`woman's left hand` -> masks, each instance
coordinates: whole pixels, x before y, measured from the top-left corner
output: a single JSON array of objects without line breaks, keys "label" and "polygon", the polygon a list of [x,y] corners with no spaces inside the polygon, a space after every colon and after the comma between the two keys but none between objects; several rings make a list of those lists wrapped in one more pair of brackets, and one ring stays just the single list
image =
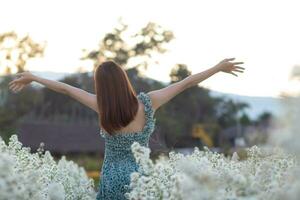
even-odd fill
[{"label": "woman's left hand", "polygon": [[243,73],[245,69],[245,68],[238,66],[239,65],[244,64],[244,62],[229,62],[232,61],[236,58],[228,58],[230,59],[225,59],[218,63],[216,66],[220,71],[231,74],[235,76],[238,76],[237,73]]}]

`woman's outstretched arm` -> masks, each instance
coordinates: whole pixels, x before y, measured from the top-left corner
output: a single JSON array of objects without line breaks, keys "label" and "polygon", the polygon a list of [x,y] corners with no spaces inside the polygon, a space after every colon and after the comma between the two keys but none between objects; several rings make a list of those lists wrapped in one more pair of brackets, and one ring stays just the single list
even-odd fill
[{"label": "woman's outstretched arm", "polygon": [[209,69],[199,73],[192,75],[191,75],[180,81],[172,84],[164,88],[157,90],[151,91],[148,93],[151,98],[152,102],[152,106],[154,110],[156,110],[162,105],[166,103],[174,97],[185,90],[191,87],[196,85],[201,82],[207,79],[215,74],[219,72],[223,72],[231,74],[235,76],[237,76],[236,72],[237,73],[243,73],[245,69],[245,68],[236,65],[243,64],[243,62],[229,62],[234,60],[236,58],[228,58],[230,59],[225,59],[223,60],[213,67]]},{"label": "woman's outstretched arm", "polygon": [[16,75],[18,78],[14,80],[9,83],[9,87],[13,92],[17,92],[21,91],[24,87],[34,81],[41,84],[50,89],[57,92],[67,95],[92,109],[97,112],[99,112],[98,110],[97,99],[95,94],[92,94],[81,89],[67,84],[62,82],[51,80],[34,75],[32,73],[28,72],[17,73]]}]

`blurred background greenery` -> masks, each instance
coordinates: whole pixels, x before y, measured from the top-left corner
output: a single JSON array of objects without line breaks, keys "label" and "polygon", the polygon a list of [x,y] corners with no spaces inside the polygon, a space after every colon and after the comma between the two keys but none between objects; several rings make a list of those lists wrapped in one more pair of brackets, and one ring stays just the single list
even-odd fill
[{"label": "blurred background greenery", "polygon": [[[244,1],[233,0],[227,1],[162,1],[154,0],[149,3],[135,0],[129,1],[114,0],[102,2],[96,0],[78,1],[47,1],[39,2],[31,0],[25,1],[12,0],[0,2],[4,9],[0,14],[0,135],[6,142],[12,134],[17,134],[24,146],[29,146],[35,152],[42,142],[45,149],[50,151],[58,160],[62,155],[84,167],[95,181],[97,187],[105,149],[103,138],[99,135],[98,114],[67,96],[56,93],[36,83],[30,85],[17,94],[8,89],[8,83],[14,79],[15,73],[29,70],[34,74],[42,77],[60,81],[94,93],[93,73],[96,66],[104,60],[111,59],[120,64],[126,71],[137,93],[160,89],[210,67],[225,57],[235,57],[241,61],[245,61],[246,73],[237,79],[228,75],[220,74],[179,94],[156,112],[156,128],[150,140],[151,155],[154,159],[161,154],[166,154],[173,150],[184,153],[190,153],[196,145],[201,149],[206,145],[213,150],[227,154],[238,151],[240,156],[244,154],[244,148],[254,145],[264,144],[275,127],[274,123],[280,113],[281,94],[286,83],[294,81],[288,80],[290,71],[294,67],[293,76],[299,79],[299,56],[298,51],[300,30],[297,25],[299,15],[297,2],[287,1],[254,0]],[[288,85],[288,89],[299,91],[299,82]]]},{"label": "blurred background greenery", "polygon": [[[91,144],[89,149],[82,147],[87,144],[80,143],[85,135],[77,128],[84,126],[95,127],[94,135],[90,133],[90,140],[102,140],[97,133],[98,117],[95,112],[70,98],[54,92],[46,88],[33,84],[18,93],[9,92],[7,85],[14,78],[11,67],[17,67],[17,72],[26,71],[26,63],[31,59],[43,55],[46,45],[37,43],[30,36],[20,37],[16,32],[7,32],[0,35],[0,52],[5,55],[1,61],[1,67],[5,67],[5,71],[1,78],[0,87],[1,91],[0,122],[0,129],[1,135],[6,141],[13,134],[18,133],[21,140],[25,146],[29,146],[36,150],[40,142],[45,142],[45,148],[50,150],[58,159],[63,153],[70,159],[85,167],[91,177],[98,181],[104,150],[98,146],[104,143]],[[234,100],[225,96],[212,95],[210,90],[200,86],[195,86],[177,96],[156,112],[157,126],[151,142],[152,154],[154,156],[174,150],[188,151],[197,146],[201,148],[206,145],[220,152],[228,153],[231,149],[265,142],[267,137],[267,131],[270,126],[270,122],[273,116],[270,112],[263,112],[254,119],[247,114],[246,109],[250,107],[248,103]],[[139,71],[147,69],[153,54],[163,54],[168,50],[163,46],[174,39],[173,31],[165,29],[156,23],[150,22],[140,29],[137,33],[131,36],[136,38],[136,43],[128,44],[122,37],[126,31],[128,26],[120,21],[117,26],[100,40],[99,49],[83,50],[82,59],[88,59],[93,61],[95,67],[103,60],[112,59],[124,67],[137,93],[141,91],[149,91],[161,88],[181,80],[190,75],[191,71],[185,63],[177,63],[170,72],[170,80],[167,84],[142,75]],[[67,75],[58,80],[94,93],[93,72],[79,72]],[[78,142],[78,144],[64,138],[68,137],[67,129],[62,128],[52,129],[62,124],[67,125],[72,132],[69,136]],[[260,133],[255,135],[255,131]]]}]

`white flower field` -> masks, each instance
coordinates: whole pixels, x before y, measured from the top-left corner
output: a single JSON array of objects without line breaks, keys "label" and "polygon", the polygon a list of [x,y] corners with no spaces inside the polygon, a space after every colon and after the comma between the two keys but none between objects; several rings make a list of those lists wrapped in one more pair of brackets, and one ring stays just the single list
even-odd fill
[{"label": "white flower field", "polygon": [[[171,152],[168,157],[161,157],[155,161],[150,160],[150,150],[136,143],[131,146],[136,160],[140,165],[140,171],[131,174],[131,192],[125,195],[130,199],[145,199],[204,200],[270,200],[298,200],[300,196],[300,177],[299,158],[300,152],[299,143],[300,137],[298,133],[300,113],[299,98],[288,99],[286,111],[278,123],[281,127],[271,133],[269,143],[260,147],[254,146],[245,150],[247,154],[246,158],[240,159],[237,152],[230,158],[218,153],[211,152],[207,147],[203,152],[196,147],[192,155],[187,155]],[[8,145],[0,138],[0,200],[58,200],[62,199],[71,200],[78,199],[82,200],[95,199],[96,193],[93,180],[88,178],[84,169],[71,161],[67,161],[64,157],[56,163],[48,150],[44,152],[30,153],[30,149],[23,146],[13,134]]]},{"label": "white flower field", "polygon": [[9,145],[6,145],[0,137],[0,200],[60,200],[67,199],[65,200],[83,199],[81,200],[95,199],[95,192],[93,186],[93,181],[87,177],[85,170],[82,168],[78,167],[78,165],[71,161],[67,161],[64,157],[57,163],[48,151],[44,153],[39,152],[35,153],[30,153],[30,149],[26,147],[22,147],[22,144],[17,140],[17,136],[13,135],[10,139]]}]

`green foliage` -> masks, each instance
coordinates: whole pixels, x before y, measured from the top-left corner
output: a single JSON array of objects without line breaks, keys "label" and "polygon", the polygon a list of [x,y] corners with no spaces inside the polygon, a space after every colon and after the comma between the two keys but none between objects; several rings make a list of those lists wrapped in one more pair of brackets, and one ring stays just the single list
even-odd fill
[{"label": "green foliage", "polygon": [[[90,51],[85,50],[85,56],[81,59],[90,59],[94,61],[95,67],[99,65],[102,61],[107,60],[113,60],[119,64],[123,66],[129,63],[133,58],[137,64],[135,64],[131,67],[137,67],[142,66],[146,68],[151,57],[155,53],[163,53],[167,50],[163,46],[167,43],[171,41],[174,37],[172,32],[168,30],[164,30],[161,26],[151,22],[149,23],[139,31],[135,34],[130,37],[125,37],[125,34],[128,27],[127,25],[120,21],[118,25],[111,33],[106,34],[99,44],[99,49]],[[142,61],[136,61],[138,60],[144,60]]]},{"label": "green foliage", "polygon": [[269,112],[265,112],[261,113],[258,117],[258,121],[267,121],[271,119],[273,117],[271,113]]},{"label": "green foliage", "polygon": [[235,102],[231,99],[225,99],[219,102],[217,112],[218,117],[218,121],[221,126],[225,128],[233,126],[236,122],[238,118],[238,114],[243,112],[245,109],[249,107],[249,105],[245,103],[241,102]]},{"label": "green foliage", "polygon": [[[97,123],[97,114],[89,108],[76,101],[70,97],[62,94],[59,94],[47,88],[43,88],[41,91],[41,95],[43,100],[38,104],[35,105],[34,114],[45,120],[68,123],[84,123],[86,122]],[[79,74],[74,74],[67,76],[60,80],[60,81],[73,86],[80,88],[89,92],[94,93],[93,91],[94,83],[92,77],[87,73],[77,73]]]},{"label": "green foliage", "polygon": [[[157,124],[156,130],[161,134],[164,141],[168,147],[173,147],[175,143],[183,137],[191,136],[193,126],[200,123],[205,125],[205,130],[213,140],[214,144],[218,144],[218,137],[221,130],[235,125],[237,120],[240,120],[241,124],[245,126],[252,123],[251,119],[246,115],[244,111],[249,105],[220,97],[218,98],[212,97],[209,90],[198,86],[194,86],[178,95],[156,112]],[[144,77],[140,72],[140,67],[147,68],[148,64],[152,61],[152,56],[166,52],[165,45],[171,41],[174,37],[173,33],[152,22],[148,23],[135,34],[129,37],[127,33],[128,26],[121,21],[111,33],[107,33],[100,42],[98,49],[89,51],[85,49],[85,54],[82,59],[91,59],[94,63],[95,67],[99,65],[102,61],[111,59],[127,68],[126,72],[137,93],[141,91],[149,91],[159,89],[184,79],[191,74],[186,64],[178,64],[174,66],[170,73],[170,82],[167,84],[151,79]],[[7,80],[1,81],[0,90],[0,112],[1,116],[0,123],[0,129],[9,132],[16,126],[16,122],[24,116],[26,116],[26,120],[41,120],[77,123],[98,123],[98,116],[95,112],[71,98],[55,92],[46,88],[37,90],[31,87],[25,88],[22,92],[15,94],[8,91],[7,85],[11,77],[7,77]],[[6,37],[11,38],[16,43],[21,45],[12,46],[11,49],[0,49],[6,52],[7,59],[11,59],[10,53],[14,48],[21,52],[16,62],[9,66],[16,66],[19,71],[23,71],[27,60],[36,56],[42,55],[43,51],[43,46],[32,41],[28,36],[23,38],[19,39],[15,33],[3,34],[0,43],[0,48]],[[82,89],[94,94],[94,86],[93,75],[89,73],[77,73],[63,78],[60,81]],[[6,60],[0,60],[0,62],[6,62]],[[26,51],[21,49],[26,47]],[[12,67],[8,67],[8,72]]]},{"label": "green foliage", "polygon": [[38,56],[42,56],[44,51],[44,45],[38,43],[32,40],[28,35],[23,37],[18,36],[15,32],[7,32],[0,35],[0,54],[3,55],[0,59],[0,66],[5,68],[5,76],[0,77],[0,124],[1,136],[5,138],[9,138],[16,126],[19,120],[32,109],[32,107],[38,103],[41,99],[39,94],[37,93],[35,89],[30,86],[26,87],[23,92],[15,94],[8,90],[8,83],[14,78],[9,75],[14,68],[19,72],[24,72],[27,61]]},{"label": "green foliage", "polygon": [[24,88],[24,92],[18,93],[14,93],[8,90],[8,84],[13,78],[9,76],[4,76],[0,84],[0,93],[3,94],[1,103],[0,108],[0,127],[1,133],[0,131],[1,136],[5,138],[9,138],[14,132],[15,128],[24,115],[25,115],[31,111],[33,107],[41,101],[41,97],[35,88],[29,86]]},{"label": "green foliage", "polygon": [[171,70],[170,76],[171,80],[171,83],[174,83],[182,80],[190,75],[191,75],[191,71],[188,70],[187,65],[183,64],[178,64],[176,65]]},{"label": "green foliage", "polygon": [[251,124],[251,120],[247,114],[245,113],[244,112],[240,118],[240,121],[241,125],[246,126],[250,125]]},{"label": "green foliage", "polygon": [[35,42],[32,38],[27,35],[23,37],[18,36],[15,32],[7,32],[0,35],[0,55],[4,55],[3,56],[0,60],[0,65],[1,67],[5,67],[5,73],[7,74],[11,74],[12,68],[16,68],[17,72],[20,72],[25,71],[25,66],[28,60],[29,60],[38,56],[42,56],[44,52],[45,45]]},{"label": "green foliage", "polygon": [[66,155],[67,160],[71,160],[75,162],[80,166],[84,167],[86,171],[95,171],[99,170],[99,172],[102,165],[103,160],[100,159],[100,162],[99,159],[100,156],[96,155],[80,154],[77,155]]}]

